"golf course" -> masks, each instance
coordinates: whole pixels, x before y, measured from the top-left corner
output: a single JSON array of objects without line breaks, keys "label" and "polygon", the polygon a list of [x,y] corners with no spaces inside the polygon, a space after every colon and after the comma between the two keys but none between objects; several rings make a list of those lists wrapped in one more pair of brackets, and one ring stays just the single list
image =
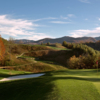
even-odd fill
[{"label": "golf course", "polygon": [[12,42],[8,42],[7,40],[3,40],[5,44],[5,46],[2,41],[2,44],[3,48],[1,53],[2,53],[0,65],[0,100],[100,100],[100,51],[98,51],[84,44],[80,43],[68,43],[64,40],[62,44],[59,43],[51,44],[50,43],[37,45],[21,44],[16,44]]}]

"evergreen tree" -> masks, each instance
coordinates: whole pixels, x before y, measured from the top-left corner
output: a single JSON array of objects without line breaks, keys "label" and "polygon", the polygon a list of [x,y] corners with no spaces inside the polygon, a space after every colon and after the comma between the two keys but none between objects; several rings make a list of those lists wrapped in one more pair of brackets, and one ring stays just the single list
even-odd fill
[{"label": "evergreen tree", "polygon": [[65,41],[63,41],[62,46],[67,46],[67,42]]}]

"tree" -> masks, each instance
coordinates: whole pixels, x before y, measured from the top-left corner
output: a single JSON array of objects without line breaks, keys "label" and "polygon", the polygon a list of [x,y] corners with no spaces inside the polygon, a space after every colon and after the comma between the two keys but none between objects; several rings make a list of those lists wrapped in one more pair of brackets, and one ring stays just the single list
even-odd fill
[{"label": "tree", "polygon": [[50,44],[50,42],[47,42],[48,47]]},{"label": "tree", "polygon": [[14,44],[14,42],[15,42],[13,37],[10,36],[8,41],[9,41],[10,44]]},{"label": "tree", "polygon": [[0,61],[4,59],[5,53],[5,47],[1,37],[1,34],[0,37]]},{"label": "tree", "polygon": [[67,44],[67,42],[65,41],[63,41],[62,46],[66,46]]}]

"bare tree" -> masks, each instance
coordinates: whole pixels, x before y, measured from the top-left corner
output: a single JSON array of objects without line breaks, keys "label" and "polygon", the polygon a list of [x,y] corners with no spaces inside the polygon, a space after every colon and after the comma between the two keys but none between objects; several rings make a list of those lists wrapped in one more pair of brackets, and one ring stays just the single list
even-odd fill
[{"label": "bare tree", "polygon": [[[15,42],[13,37],[10,36],[8,42],[9,40],[9,51],[11,54],[12,47],[13,47]],[[11,60],[11,56],[10,54],[10,58]]]}]

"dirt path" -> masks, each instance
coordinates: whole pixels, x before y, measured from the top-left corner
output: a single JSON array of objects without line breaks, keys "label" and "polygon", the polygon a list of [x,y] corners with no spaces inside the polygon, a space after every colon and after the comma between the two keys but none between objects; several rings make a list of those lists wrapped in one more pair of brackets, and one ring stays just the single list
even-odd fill
[{"label": "dirt path", "polygon": [[28,78],[31,78],[38,77],[46,74],[44,73],[39,73],[41,74],[36,74],[24,75],[13,76],[6,78],[1,79],[0,81],[5,81],[16,80]]},{"label": "dirt path", "polygon": [[18,58],[22,56],[23,55],[25,54],[23,53],[18,56],[15,57]]}]

